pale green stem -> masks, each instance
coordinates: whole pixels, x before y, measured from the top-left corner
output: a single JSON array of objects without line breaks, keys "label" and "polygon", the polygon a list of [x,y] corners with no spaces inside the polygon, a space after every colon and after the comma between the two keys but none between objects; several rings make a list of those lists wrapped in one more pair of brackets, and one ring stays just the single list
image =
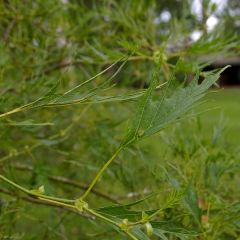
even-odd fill
[{"label": "pale green stem", "polygon": [[44,198],[40,197],[38,197],[39,199],[44,201],[50,203],[57,205],[62,206],[66,208],[71,208],[77,210],[78,210],[75,205],[68,204],[54,200]]},{"label": "pale green stem", "polygon": [[21,186],[10,180],[2,175],[0,175],[0,179],[5,182],[6,182],[11,185],[25,193],[29,195],[30,195],[34,196],[38,198],[51,200],[60,202],[69,203],[75,203],[75,200],[72,200],[59,198],[48,196],[32,191],[25,188]]},{"label": "pale green stem", "polygon": [[134,235],[129,232],[125,232],[125,234],[129,236],[131,239],[136,240],[140,240],[134,236]]},{"label": "pale green stem", "polygon": [[85,211],[95,216],[108,222],[118,227],[119,227],[119,224],[116,222],[98,213],[92,209],[88,208],[84,208]]},{"label": "pale green stem", "polygon": [[152,214],[153,215],[148,216],[149,221],[150,220],[160,213],[161,211],[162,213],[163,209],[160,209],[158,210]]},{"label": "pale green stem", "polygon": [[21,107],[14,109],[8,112],[1,114],[0,113],[0,118],[3,118],[7,116],[15,113],[20,112],[23,110],[22,107]]},{"label": "pale green stem", "polygon": [[95,177],[92,181],[88,188],[85,192],[80,198],[81,200],[82,198],[82,200],[86,198],[91,191],[92,189],[98,181],[104,172],[113,161],[118,155],[119,153],[122,149],[122,147],[119,147],[112,157],[107,161],[99,171]]},{"label": "pale green stem", "polygon": [[[5,182],[9,184],[27,194],[38,198],[39,199],[43,201],[67,208],[69,208],[73,209],[77,211],[79,210],[75,205],[69,204],[77,202],[74,200],[70,200],[52,197],[36,193],[21,186],[10,180],[2,175],[0,175],[0,179]],[[119,228],[128,236],[132,239],[134,240],[138,240],[135,236],[126,230],[122,229],[118,223],[98,213],[92,209],[87,208],[89,207],[84,207],[84,210],[92,215],[101,219],[105,221],[114,225]],[[120,152],[121,148],[119,148],[113,156],[107,163],[109,162],[109,163],[105,168],[109,165],[118,154]],[[103,169],[102,173],[104,170],[104,168],[102,168]],[[106,165],[105,163],[104,167]]]},{"label": "pale green stem", "polygon": [[122,230],[120,226],[117,222],[116,222],[98,213],[92,209],[86,208],[84,208],[85,211],[97,217],[118,227],[119,228],[128,236],[132,239],[134,240],[138,240],[135,236],[128,231],[123,229]]}]

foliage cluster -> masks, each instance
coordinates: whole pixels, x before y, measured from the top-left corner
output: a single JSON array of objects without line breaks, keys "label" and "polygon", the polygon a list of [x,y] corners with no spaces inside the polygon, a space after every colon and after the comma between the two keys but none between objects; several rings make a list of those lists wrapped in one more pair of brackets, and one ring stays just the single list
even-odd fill
[{"label": "foliage cluster", "polygon": [[[224,33],[220,27],[210,33],[205,32],[196,43],[188,38],[192,27],[206,28],[189,12],[190,1],[162,3],[152,0],[124,1],[16,1],[0,2],[1,57],[0,62],[0,172],[0,238],[35,239],[140,239],[236,239],[239,234],[240,208],[236,191],[239,178],[237,174],[239,153],[236,149],[229,153],[225,143],[220,140],[221,128],[216,127],[211,140],[203,138],[200,121],[192,109],[205,95],[210,87],[216,84],[223,69],[204,71],[204,67],[216,59],[235,54],[240,49],[236,36]],[[173,18],[168,22],[159,21],[159,15],[167,6]],[[180,5],[177,12],[173,7],[176,3]]]}]

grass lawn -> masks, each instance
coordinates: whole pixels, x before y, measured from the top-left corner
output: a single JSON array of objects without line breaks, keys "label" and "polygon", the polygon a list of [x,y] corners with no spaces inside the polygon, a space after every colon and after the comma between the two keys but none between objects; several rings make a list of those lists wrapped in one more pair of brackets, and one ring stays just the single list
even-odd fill
[{"label": "grass lawn", "polygon": [[225,125],[226,135],[229,141],[229,142],[237,144],[240,139],[240,89],[223,89],[216,92],[211,93],[210,92],[206,98],[206,102],[201,106],[196,109],[204,112],[207,108],[210,110],[202,114],[201,115],[201,119],[204,126],[207,130],[213,130],[214,125],[218,124],[222,116],[224,127]]},{"label": "grass lawn", "polygon": [[[220,89],[222,90],[213,91],[209,92],[203,101],[203,103],[198,106],[196,106],[193,112],[195,114],[199,113],[199,117],[201,122],[202,129],[201,133],[207,139],[212,138],[213,134],[214,127],[219,126],[222,124],[225,131],[223,137],[227,137],[227,141],[233,148],[237,147],[240,140],[240,89]],[[162,139],[157,136],[154,136],[144,141],[153,151],[157,155],[161,156],[164,152],[166,150],[166,146]],[[174,124],[169,126],[167,130],[171,131]],[[182,131],[185,131],[184,127],[187,125],[182,124]]]}]

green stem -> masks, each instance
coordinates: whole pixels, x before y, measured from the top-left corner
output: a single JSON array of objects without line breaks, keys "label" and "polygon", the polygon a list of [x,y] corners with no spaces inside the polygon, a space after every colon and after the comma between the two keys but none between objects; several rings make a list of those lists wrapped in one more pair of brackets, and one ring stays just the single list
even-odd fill
[{"label": "green stem", "polygon": [[118,155],[119,153],[122,149],[122,147],[119,147],[115,153],[113,155],[102,167],[98,172],[95,177],[90,184],[88,188],[85,192],[80,198],[81,200],[82,198],[82,200],[86,198],[91,191],[92,189],[98,181],[104,172],[113,161]]},{"label": "green stem", "polygon": [[147,222],[147,220],[140,220],[136,222],[129,223],[128,226],[130,226],[133,227],[131,226],[141,225]]},{"label": "green stem", "polygon": [[20,108],[16,108],[8,112],[1,114],[0,113],[0,118],[3,118],[9,115],[11,115],[15,113],[20,112],[23,110],[22,107],[18,107]]},{"label": "green stem", "polygon": [[161,212],[164,210],[162,209],[160,209],[158,210],[151,215],[149,216],[148,217],[149,220],[153,220],[151,219],[153,218]]},{"label": "green stem", "polygon": [[93,215],[94,216],[99,218],[116,226],[119,227],[119,224],[116,222],[98,213],[92,209],[88,208],[84,208],[85,211]]},{"label": "green stem", "polygon": [[[77,211],[79,210],[75,205],[69,204],[71,203],[75,203],[75,200],[62,199],[60,198],[51,197],[33,192],[21,186],[10,180],[2,175],[0,175],[0,180],[1,180],[9,184],[25,193],[29,195],[34,196],[41,200],[47,202],[45,203],[50,203],[54,205],[72,209]],[[119,224],[119,223],[116,222],[98,213],[92,209],[87,208],[89,207],[84,207],[84,210],[94,216],[114,225],[119,228],[128,236],[132,239],[134,240],[138,240],[135,236],[128,231],[121,228]],[[101,174],[96,176],[101,176],[102,172],[106,169],[109,164],[111,163],[121,150],[123,148],[119,148],[113,156],[103,167],[99,172]],[[92,191],[89,187],[89,191]]]},{"label": "green stem", "polygon": [[131,239],[136,240],[140,240],[134,236],[134,235],[129,232],[125,232],[125,234],[129,236]]},{"label": "green stem", "polygon": [[54,200],[44,198],[40,197],[38,197],[39,199],[49,203],[51,203],[55,205],[62,206],[66,208],[70,208],[76,210],[76,211],[78,210],[75,205],[73,205],[61,202]]},{"label": "green stem", "polygon": [[23,187],[10,180],[2,175],[0,175],[0,180],[1,180],[13,186],[23,192],[29,195],[34,196],[38,198],[51,200],[60,202],[65,203],[75,203],[75,200],[72,200],[59,198],[48,196],[34,192]]},{"label": "green stem", "polygon": [[105,221],[110,223],[121,229],[124,233],[132,239],[134,240],[138,240],[135,236],[128,231],[121,228],[119,224],[116,222],[98,213],[92,209],[86,208],[84,208],[85,211],[103,220],[105,220]]}]

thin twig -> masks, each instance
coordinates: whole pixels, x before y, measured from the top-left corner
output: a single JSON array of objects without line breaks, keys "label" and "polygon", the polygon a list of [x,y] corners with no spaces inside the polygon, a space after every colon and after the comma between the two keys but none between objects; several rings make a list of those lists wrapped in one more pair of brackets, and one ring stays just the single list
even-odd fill
[{"label": "thin twig", "polygon": [[85,208],[84,208],[86,212],[87,212],[105,221],[114,225],[122,230],[129,238],[134,240],[138,240],[134,235],[130,233],[127,229],[121,228],[121,224],[118,223],[100,214],[94,210],[93,209]]},{"label": "thin twig", "polygon": [[133,235],[126,229],[122,228],[120,224],[109,218],[103,215],[88,207],[88,204],[84,205],[84,203],[81,209],[76,205],[77,201],[73,200],[75,204],[71,204],[63,201],[60,199],[55,197],[51,197],[44,195],[36,193],[34,193],[27,189],[10,180],[2,175],[0,175],[0,180],[1,180],[9,184],[19,190],[29,195],[37,198],[37,200],[43,201],[48,204],[52,204],[55,206],[61,207],[62,208],[66,208],[70,209],[74,211],[78,211],[81,213],[84,211],[92,215],[109,223],[114,225],[124,232],[128,237],[134,240],[138,239]]},{"label": "thin twig", "polygon": [[5,189],[1,188],[0,187],[0,192],[7,195],[15,197],[28,202],[37,204],[42,205],[53,207],[64,210],[69,212],[74,213],[80,216],[88,218],[92,220],[95,220],[95,217],[92,216],[85,213],[80,213],[79,211],[69,208],[64,207],[53,203],[51,202],[47,202],[43,200],[35,198],[30,197],[18,196],[17,196],[15,192],[11,192]]},{"label": "thin twig", "polygon": [[30,190],[12,181],[6,177],[0,174],[0,180],[1,180],[11,185],[17,189],[33,197],[40,198],[46,200],[53,201],[57,201],[62,204],[70,204],[75,203],[75,200],[66,199],[62,198],[54,197],[46,195],[43,194],[39,192],[34,190]]},{"label": "thin twig", "polygon": [[[83,211],[95,217],[103,220],[117,227],[122,231],[130,238],[134,240],[138,240],[137,239],[132,233],[131,234],[127,228],[123,228],[121,223],[115,221],[110,218],[99,213],[93,209],[89,208],[87,203],[85,202],[80,198],[80,202],[83,202],[82,206],[79,206],[78,203],[79,200],[72,200],[67,202],[65,199],[62,199],[54,197],[50,197],[39,193],[33,192],[21,186],[2,175],[0,175],[0,180],[1,180],[5,182],[26,194],[30,195],[31,199],[31,201],[37,202],[33,200],[32,201],[32,197],[39,201],[36,203],[40,203],[45,202],[43,203],[49,205],[56,207],[60,207],[64,209],[66,208],[71,210],[75,212],[76,211],[80,213],[83,213]],[[7,194],[9,192],[2,189],[0,188],[2,192]],[[116,155],[117,157],[117,153],[121,151],[119,150],[112,156]],[[29,196],[28,198],[24,197],[29,200]],[[110,159],[114,159],[113,157]]]},{"label": "thin twig", "polygon": [[[62,176],[48,176],[48,179],[52,181],[64,184],[70,185],[74,187],[79,188],[83,190],[87,190],[88,189],[88,185],[81,183],[78,182],[67,178]],[[98,190],[92,189],[92,193],[105,199],[117,204],[120,202],[114,198],[113,197],[101,192]],[[21,164],[15,163],[17,164],[12,164],[11,166],[19,170],[28,171],[32,171],[34,170],[32,166],[27,165],[23,164]],[[1,164],[0,167],[3,167]]]}]

